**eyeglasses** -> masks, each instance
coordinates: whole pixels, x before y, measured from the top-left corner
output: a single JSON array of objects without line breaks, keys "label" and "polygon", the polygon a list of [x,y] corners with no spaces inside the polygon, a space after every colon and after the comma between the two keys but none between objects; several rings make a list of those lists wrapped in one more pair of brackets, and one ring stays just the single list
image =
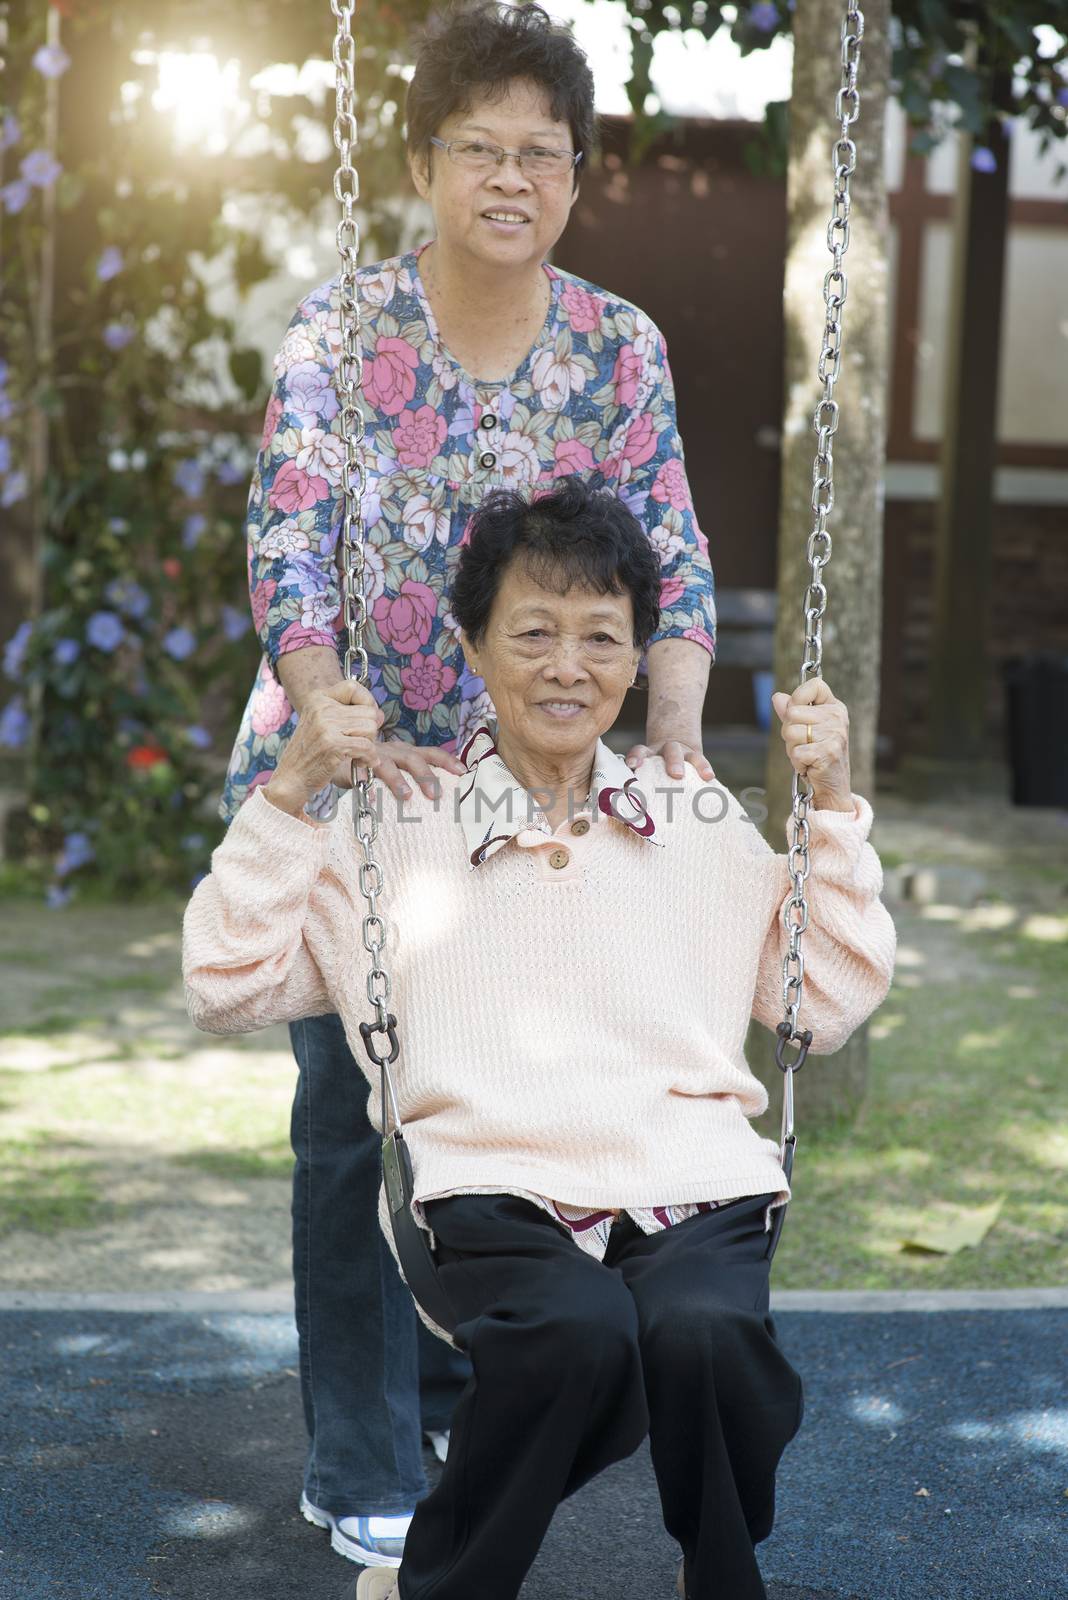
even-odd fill
[{"label": "eyeglasses", "polygon": [[445,151],[453,163],[466,170],[486,172],[502,165],[507,157],[512,156],[525,175],[546,178],[559,178],[572,171],[582,159],[582,152],[574,152],[548,147],[527,147],[517,150],[509,150],[496,144],[475,140],[444,140],[431,135],[429,143]]}]

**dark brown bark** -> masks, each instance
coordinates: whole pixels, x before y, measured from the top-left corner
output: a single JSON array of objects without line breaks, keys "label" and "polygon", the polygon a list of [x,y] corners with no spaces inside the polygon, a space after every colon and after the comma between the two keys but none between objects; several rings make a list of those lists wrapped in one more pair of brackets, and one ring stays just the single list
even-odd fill
[{"label": "dark brown bark", "polygon": [[[985,761],[991,547],[1001,324],[1009,200],[1009,142],[1001,122],[993,122],[982,141],[995,157],[994,171],[977,171],[970,166],[975,141],[962,136],[955,218],[953,277],[950,299],[942,455],[942,490],[936,530],[934,614],[929,749],[932,782],[942,765]],[[1012,85],[1002,81],[996,90],[1001,104],[1007,99]]]}]

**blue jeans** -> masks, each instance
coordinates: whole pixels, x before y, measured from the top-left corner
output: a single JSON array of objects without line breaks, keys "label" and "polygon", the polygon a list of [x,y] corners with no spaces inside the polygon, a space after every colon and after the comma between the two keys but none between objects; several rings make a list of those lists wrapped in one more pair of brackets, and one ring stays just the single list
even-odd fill
[{"label": "blue jeans", "polygon": [[422,1464],[422,1431],[444,1431],[471,1371],[469,1359],[429,1333],[418,1317],[378,1224],[377,1209],[381,1172],[381,1139],[367,1117],[368,1082],[349,1049],[339,1016],[331,1014],[290,1023],[290,1035],[300,1074],[292,1112],[291,1137],[295,1158],[292,1205],[295,1300],[303,1407],[310,1440],[303,1489],[315,1506],[334,1515],[391,1515],[409,1511],[429,1490]]}]

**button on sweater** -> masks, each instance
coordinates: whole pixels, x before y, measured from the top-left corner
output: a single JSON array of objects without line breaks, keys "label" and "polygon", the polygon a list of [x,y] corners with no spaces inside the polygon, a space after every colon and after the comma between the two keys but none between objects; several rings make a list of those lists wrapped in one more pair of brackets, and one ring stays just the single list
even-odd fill
[{"label": "button on sweater", "polygon": [[[592,811],[589,832],[576,834],[568,823],[526,848],[504,847],[472,870],[456,805],[469,778],[440,771],[437,802],[416,788],[401,810],[385,790],[376,850],[383,867],[386,956],[402,1048],[393,1070],[414,1167],[416,1201],[467,1188],[535,1192],[571,1206],[611,1210],[788,1191],[774,1141],[760,1137],[748,1120],[766,1110],[769,1096],[744,1059],[744,1039],[751,1015],[772,1030],[782,1018],[783,904],[793,889],[786,856],[771,849],[734,795],[687,768],[685,779],[669,779],[660,757],[652,757],[635,773],[663,848],[656,849],[615,818]],[[382,1121],[377,1073],[365,1055],[358,1028],[369,1016],[357,849],[349,804],[326,826],[284,814],[259,790],[243,806],[186,909],[182,963],[190,1016],[206,1032],[231,1033],[336,1010],[370,1083],[369,1116]],[[812,1055],[833,1054],[880,1004],[891,985],[896,942],[893,921],[881,902],[882,868],[868,839],[873,819],[868,800],[853,794],[853,811],[811,810],[802,1024],[813,1031]],[[546,857],[566,842],[569,864],[554,871]]]}]

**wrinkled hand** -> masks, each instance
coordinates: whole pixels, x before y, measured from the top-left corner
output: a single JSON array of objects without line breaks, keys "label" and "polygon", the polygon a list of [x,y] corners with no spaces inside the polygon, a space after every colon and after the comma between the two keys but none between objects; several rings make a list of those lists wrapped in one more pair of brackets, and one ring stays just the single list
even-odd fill
[{"label": "wrinkled hand", "polygon": [[[849,747],[849,717],[846,705],[835,697],[825,680],[814,676],[801,684],[789,695],[781,691],[772,695],[772,704],[781,722],[781,733],[791,765],[798,774],[812,785],[814,799],[820,804],[838,809],[853,809]],[[809,742],[806,725],[811,725],[812,738]]]},{"label": "wrinkled hand", "polygon": [[274,802],[304,802],[331,781],[340,782],[339,773],[344,772],[344,787],[351,787],[351,767],[353,760],[372,767],[377,763],[380,748],[375,739],[384,716],[367,687],[353,680],[343,680],[309,696],[269,785]]},{"label": "wrinkled hand", "polygon": [[[437,767],[460,775],[467,770],[455,754],[438,747],[423,747],[395,738],[379,742],[375,748],[375,775],[399,801],[410,797],[411,790],[406,780],[406,773],[418,783],[428,798],[437,799],[438,784],[433,769]],[[336,774],[333,781],[341,788],[351,788],[351,778],[347,766]]]},{"label": "wrinkled hand", "polygon": [[636,744],[626,754],[626,762],[633,769],[650,756],[660,755],[664,761],[667,774],[675,779],[684,776],[685,764],[688,760],[703,778],[709,781],[715,778],[714,770],[704,756],[700,738],[680,736],[667,738],[652,744]]}]

